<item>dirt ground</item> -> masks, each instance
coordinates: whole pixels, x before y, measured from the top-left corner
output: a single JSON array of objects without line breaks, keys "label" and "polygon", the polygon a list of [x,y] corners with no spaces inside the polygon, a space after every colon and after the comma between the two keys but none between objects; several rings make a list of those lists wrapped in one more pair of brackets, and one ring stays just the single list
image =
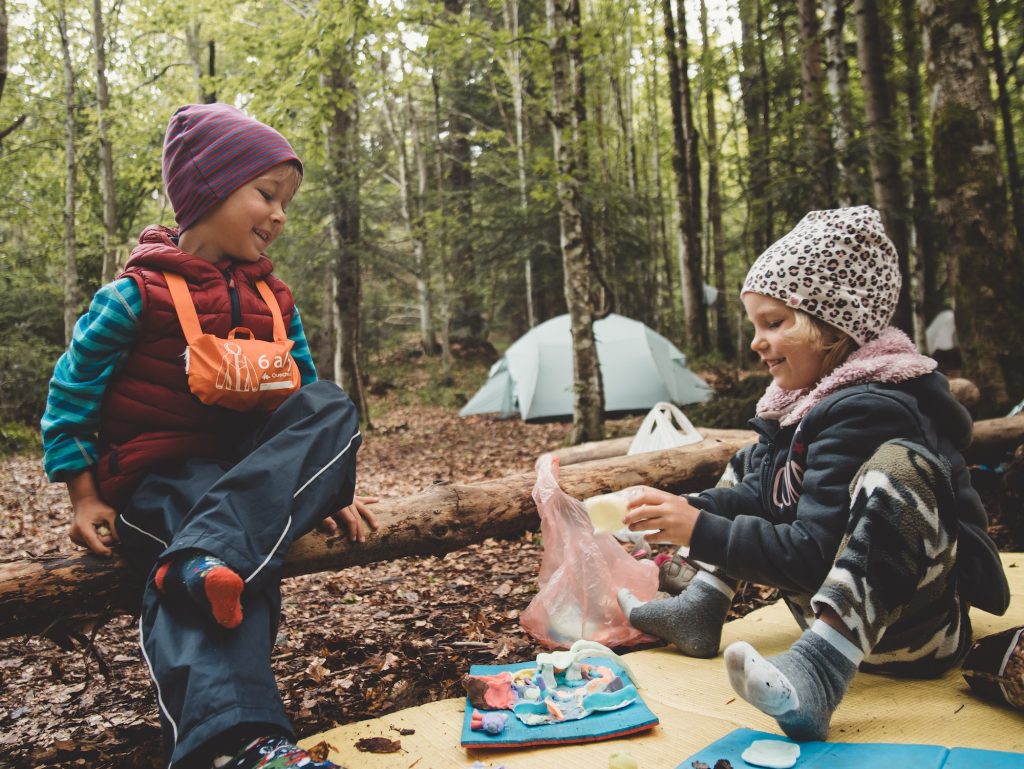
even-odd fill
[{"label": "dirt ground", "polygon": [[[540,650],[519,626],[518,617],[533,596],[543,546],[535,532],[513,541],[488,541],[442,557],[410,558],[286,580],[283,586],[283,619],[273,662],[287,711],[301,737],[350,722],[461,693],[459,679],[471,664],[531,659]],[[136,618],[124,616],[98,629],[88,646],[65,651],[43,637],[25,636],[0,641],[0,767],[90,767],[116,769],[144,769],[161,766],[160,732],[154,694],[137,646]],[[367,435],[359,456],[359,491],[391,497],[415,493],[441,481],[473,482],[531,470],[537,456],[560,445],[568,430],[566,423],[527,425],[518,420],[458,419],[448,410],[418,406],[393,408]],[[17,559],[74,550],[66,535],[70,512],[63,486],[47,484],[36,457],[15,457],[0,462],[0,559]],[[636,430],[638,417],[610,423],[611,434],[628,434]]]}]

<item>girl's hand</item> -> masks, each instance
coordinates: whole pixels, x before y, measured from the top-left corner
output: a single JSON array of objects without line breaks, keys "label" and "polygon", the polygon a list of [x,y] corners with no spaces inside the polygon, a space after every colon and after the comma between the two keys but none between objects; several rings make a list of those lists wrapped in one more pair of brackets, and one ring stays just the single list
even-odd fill
[{"label": "girl's hand", "polygon": [[347,534],[350,541],[366,542],[366,531],[361,524],[362,519],[373,531],[379,527],[376,518],[368,506],[380,501],[378,497],[356,495],[352,504],[336,512],[324,519],[320,528],[331,535],[339,533],[339,526],[343,526],[347,530]]},{"label": "girl's hand", "polygon": [[73,520],[69,530],[69,537],[74,543],[87,548],[96,554],[106,557],[112,556],[113,552],[110,546],[118,541],[115,523],[116,511],[97,496],[88,496],[73,501]]},{"label": "girl's hand", "polygon": [[656,541],[666,541],[679,546],[689,546],[699,511],[684,498],[664,491],[645,486],[638,486],[623,490],[629,498],[627,505],[628,511],[624,518],[624,523],[631,531],[660,530]]}]

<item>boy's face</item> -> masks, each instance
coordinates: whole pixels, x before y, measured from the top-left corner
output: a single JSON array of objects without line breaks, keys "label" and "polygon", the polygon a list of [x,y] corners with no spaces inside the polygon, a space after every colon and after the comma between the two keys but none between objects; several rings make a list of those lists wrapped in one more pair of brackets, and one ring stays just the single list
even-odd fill
[{"label": "boy's face", "polygon": [[798,390],[812,386],[821,378],[826,349],[809,341],[801,341],[791,338],[787,333],[795,324],[795,311],[777,299],[752,292],[743,293],[742,301],[754,328],[754,337],[751,343],[751,348],[767,366],[774,381],[780,388],[787,390]]},{"label": "boy's face", "polygon": [[256,262],[283,230],[286,219],[286,210],[299,185],[300,175],[292,164],[284,163],[273,167],[231,193],[225,200],[182,235],[181,247],[188,252],[214,263],[228,257],[247,262]]}]

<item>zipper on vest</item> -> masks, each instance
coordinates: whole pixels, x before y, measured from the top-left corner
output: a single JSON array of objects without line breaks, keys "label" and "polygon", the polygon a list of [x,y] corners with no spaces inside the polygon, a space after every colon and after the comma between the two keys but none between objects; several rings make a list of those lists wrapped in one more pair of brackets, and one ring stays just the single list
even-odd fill
[{"label": "zipper on vest", "polygon": [[232,271],[228,270],[224,273],[228,283],[228,288],[231,307],[231,328],[236,328],[241,325],[241,321],[240,304],[235,280]]}]

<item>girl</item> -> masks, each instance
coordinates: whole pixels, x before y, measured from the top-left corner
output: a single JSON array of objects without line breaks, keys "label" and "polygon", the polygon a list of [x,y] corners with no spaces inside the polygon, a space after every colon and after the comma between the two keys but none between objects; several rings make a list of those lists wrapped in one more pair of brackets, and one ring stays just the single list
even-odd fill
[{"label": "girl", "polygon": [[972,421],[930,359],[918,354],[908,336],[889,325],[901,285],[896,250],[886,235],[878,212],[865,206],[809,213],[791,232],[767,249],[749,270],[740,296],[755,330],[752,346],[773,377],[751,423],[761,440],[733,458],[719,487],[685,498],[645,487],[631,500],[626,522],[633,530],[660,529],[660,539],[686,547],[700,569],[684,592],[672,598],[644,603],[622,590],[618,601],[632,625],[672,643],[687,656],[711,657],[718,653],[722,628],[739,580],[778,587],[805,632],[787,653],[766,660],[746,642],[732,643],[724,653],[730,683],[738,694],[769,715],[795,740],[826,739],[831,716],[858,668],[920,676],[936,675],[958,663],[971,645],[970,604],[1001,615],[1009,604],[1009,591],[996,548],[986,534],[987,517],[960,452],[971,439]]}]

